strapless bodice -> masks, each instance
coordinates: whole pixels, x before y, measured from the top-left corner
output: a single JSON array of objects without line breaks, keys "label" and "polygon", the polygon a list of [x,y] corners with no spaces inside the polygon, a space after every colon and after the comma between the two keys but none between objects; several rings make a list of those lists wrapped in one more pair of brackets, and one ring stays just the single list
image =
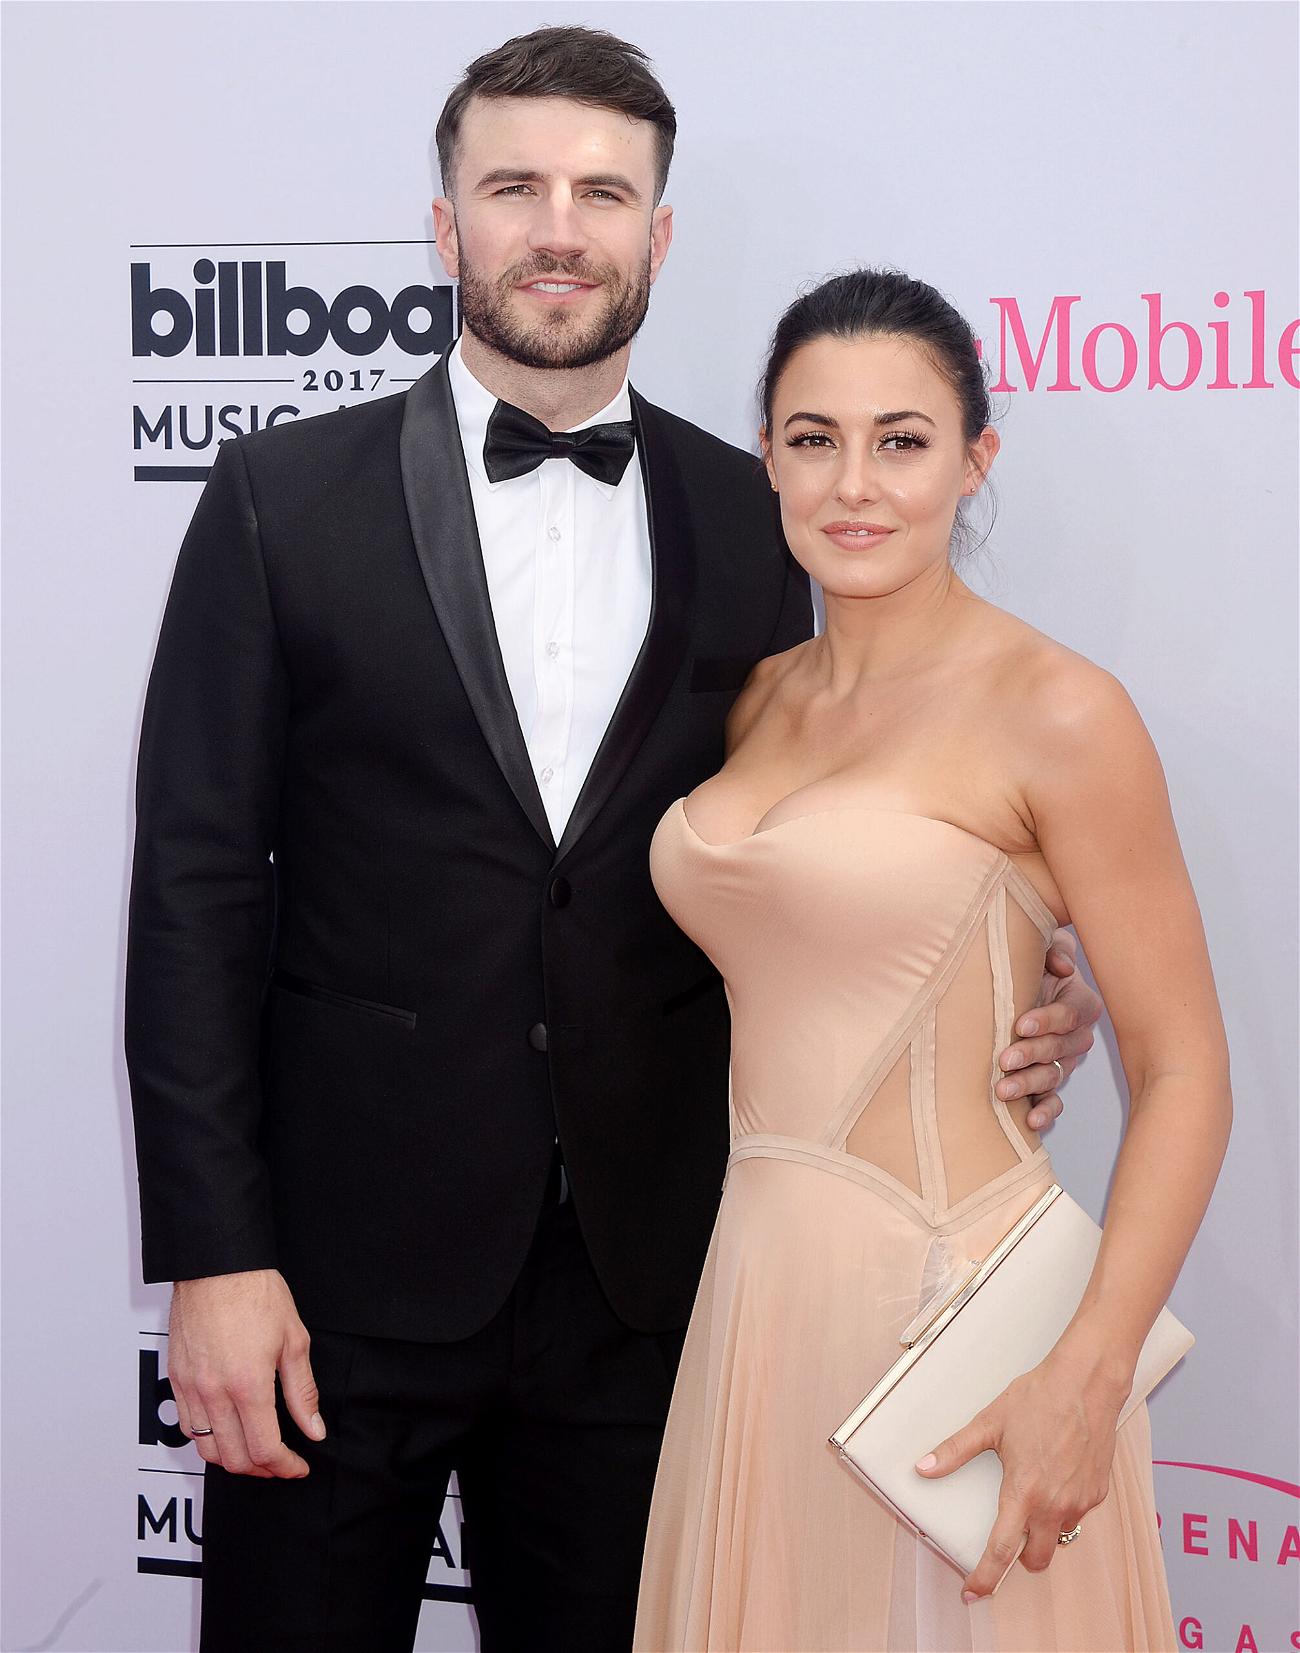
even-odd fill
[{"label": "strapless bodice", "polygon": [[991,1170],[1015,1168],[1037,1149],[993,1092],[997,1052],[1011,1040],[1013,1018],[1035,1001],[1055,918],[1004,851],[961,827],[930,817],[850,804],[786,818],[731,843],[713,844],[700,837],[680,799],[662,819],[651,847],[652,876],[665,908],[716,964],[726,983],[731,1008],[733,1135],[738,1139],[772,1135],[854,1155],[877,1165],[918,1199],[930,1221],[940,1217]]}]

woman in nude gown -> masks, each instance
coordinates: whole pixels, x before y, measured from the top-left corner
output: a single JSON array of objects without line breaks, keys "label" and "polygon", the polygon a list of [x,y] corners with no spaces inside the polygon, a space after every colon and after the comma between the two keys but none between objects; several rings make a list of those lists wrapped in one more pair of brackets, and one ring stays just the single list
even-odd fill
[{"label": "woman in nude gown", "polygon": [[[725,767],[667,812],[652,846],[653,879],[667,908],[719,965],[732,1003],[732,1157],[670,1411],[648,1534],[635,1644],[644,1653],[678,1650],[1009,1650],[1099,1653],[1176,1647],[1155,1515],[1146,1407],[1115,1429],[1139,1350],[1201,1221],[1225,1147],[1231,1110],[1225,1041],[1198,911],[1179,849],[1159,762],[1131,701],[1108,673],[973,594],[953,570],[949,549],[960,501],[980,490],[998,447],[971,330],[934,289],[896,274],[864,271],[831,280],[794,304],[778,325],[764,386],[764,454],[792,552],[826,593],[825,634],[760,664],[733,708]],[[1003,1460],[1002,1504],[983,1559],[966,1580],[917,1541],[844,1467],[826,1440],[899,1353],[899,1334],[922,1306],[984,1254],[1054,1179],[1047,1153],[1024,1122],[1028,1104],[1000,1101],[994,1056],[1035,997],[1052,928],[1076,924],[1112,1017],[1132,1097],[1097,1266],[1076,1317],[1049,1356],[936,1452],[935,1476],[992,1447]],[[1021,1564],[992,1592],[1027,1531]]]}]

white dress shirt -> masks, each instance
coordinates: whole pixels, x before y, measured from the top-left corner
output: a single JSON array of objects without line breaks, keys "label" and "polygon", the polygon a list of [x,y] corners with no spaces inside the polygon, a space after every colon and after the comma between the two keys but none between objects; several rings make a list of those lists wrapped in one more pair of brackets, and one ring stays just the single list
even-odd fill
[{"label": "white dress shirt", "polygon": [[[550,458],[527,475],[491,483],[484,468],[483,444],[496,399],[463,364],[459,339],[449,355],[449,377],[465,456],[494,621],[509,686],[552,833],[558,843],[646,634],[652,598],[652,569],[646,497],[638,457],[634,452],[617,486],[596,481],[566,458]],[[611,402],[576,429],[632,417],[627,379]]]}]

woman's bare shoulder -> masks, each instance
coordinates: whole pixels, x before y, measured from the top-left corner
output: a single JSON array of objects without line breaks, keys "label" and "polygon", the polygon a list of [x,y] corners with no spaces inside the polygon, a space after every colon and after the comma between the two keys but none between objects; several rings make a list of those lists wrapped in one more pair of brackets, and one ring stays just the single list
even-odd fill
[{"label": "woman's bare shoulder", "polygon": [[1119,729],[1142,724],[1125,686],[1111,671],[1009,612],[989,605],[986,621],[990,655],[990,687],[1008,710],[1013,710],[1018,738],[1053,744],[1114,734]]}]

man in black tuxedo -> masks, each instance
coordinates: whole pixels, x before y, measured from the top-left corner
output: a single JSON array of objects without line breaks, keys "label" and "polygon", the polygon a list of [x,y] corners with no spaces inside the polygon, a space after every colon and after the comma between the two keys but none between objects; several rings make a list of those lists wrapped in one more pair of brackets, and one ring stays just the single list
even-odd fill
[{"label": "man in black tuxedo", "polygon": [[[672,107],[637,49],[595,31],[546,28],[472,64],[438,123],[445,196],[434,204],[439,251],[462,290],[463,338],[409,393],[224,444],[185,540],[163,624],[143,722],[129,953],[127,1039],[136,1114],[146,1279],[175,1281],[168,1366],[182,1423],[206,1460],[204,1649],[409,1649],[448,1472],[460,1474],[483,1649],[596,1653],[628,1645],[646,1512],[676,1360],[716,1207],[726,1153],[727,1016],[720,978],[659,907],[647,873],[647,845],[662,811],[722,763],[726,712],[754,662],[811,634],[810,591],[784,548],[757,461],[642,399],[625,384],[628,355],[672,235],[662,196],[675,129]],[[1096,997],[1072,980],[1022,1047],[1024,1091],[1042,1091],[1089,1041]]]}]

